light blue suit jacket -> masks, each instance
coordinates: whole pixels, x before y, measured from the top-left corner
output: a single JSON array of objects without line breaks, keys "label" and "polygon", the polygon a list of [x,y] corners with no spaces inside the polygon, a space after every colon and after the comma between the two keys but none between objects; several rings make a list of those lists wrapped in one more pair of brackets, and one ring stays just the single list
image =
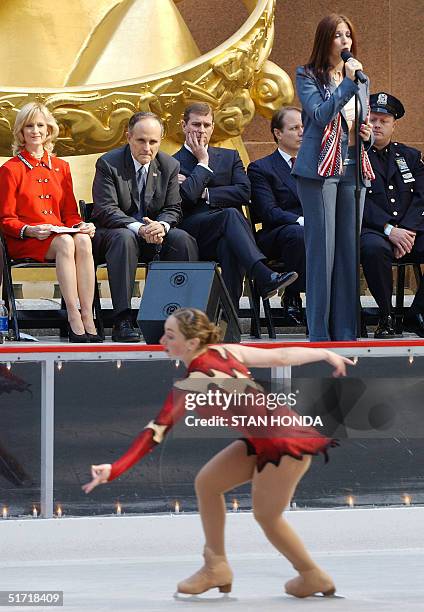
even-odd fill
[{"label": "light blue suit jacket", "polygon": [[[301,65],[296,71],[296,81],[297,93],[302,105],[302,118],[304,129],[302,143],[292,173],[296,176],[315,179],[324,179],[318,173],[318,161],[323,133],[326,125],[340,112],[342,119],[342,159],[346,158],[348,146],[348,126],[345,113],[343,108],[355,93],[359,92],[360,108],[359,119],[361,123],[365,121],[368,111],[368,98],[369,82],[357,84],[346,76],[338,87],[329,85],[331,95],[326,101],[325,96],[325,89],[314,76],[307,73]],[[372,145],[372,139],[364,145],[367,150]],[[368,185],[368,181],[363,181],[364,186]]]}]

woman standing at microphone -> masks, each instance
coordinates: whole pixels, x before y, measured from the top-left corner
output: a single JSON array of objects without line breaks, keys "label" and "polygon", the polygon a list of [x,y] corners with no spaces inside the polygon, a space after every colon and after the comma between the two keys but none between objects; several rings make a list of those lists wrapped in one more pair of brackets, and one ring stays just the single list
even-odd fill
[{"label": "woman standing at microphone", "polygon": [[355,194],[355,93],[359,94],[358,116],[360,121],[361,171],[362,182],[361,197],[361,218],[366,188],[373,174],[366,151],[372,144],[372,127],[368,122],[368,102],[369,82],[355,82],[355,73],[363,67],[353,56],[345,64],[340,56],[344,50],[356,55],[357,48],[354,28],[349,19],[342,15],[332,14],[323,18],[318,25],[311,55],[307,64],[296,69],[297,94],[302,104],[302,116],[304,128],[302,144],[293,169],[305,219],[307,319],[311,341],[356,340],[356,319]]}]

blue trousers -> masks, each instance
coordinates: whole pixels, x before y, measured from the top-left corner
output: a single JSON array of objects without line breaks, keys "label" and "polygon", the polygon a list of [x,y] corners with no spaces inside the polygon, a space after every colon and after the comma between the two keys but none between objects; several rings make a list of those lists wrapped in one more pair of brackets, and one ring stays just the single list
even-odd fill
[{"label": "blue trousers", "polygon": [[[324,179],[311,179],[297,176],[297,188],[304,214],[305,228],[306,270],[306,307],[310,341],[357,340],[356,322],[357,302],[356,288],[355,223],[355,164],[344,166],[344,172],[341,176]],[[365,195],[365,188],[361,188],[360,212],[362,218]]]}]

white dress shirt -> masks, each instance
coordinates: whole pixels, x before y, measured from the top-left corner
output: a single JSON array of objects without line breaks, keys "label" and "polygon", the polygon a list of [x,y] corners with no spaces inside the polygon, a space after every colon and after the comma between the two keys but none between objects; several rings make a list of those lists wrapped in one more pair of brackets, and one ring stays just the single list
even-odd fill
[{"label": "white dress shirt", "polygon": [[[293,168],[291,160],[293,156],[287,153],[283,150],[279,148],[278,149],[278,150],[283,159],[286,161],[289,166],[289,168]],[[304,217],[300,216],[296,221],[299,225],[304,226]]]}]

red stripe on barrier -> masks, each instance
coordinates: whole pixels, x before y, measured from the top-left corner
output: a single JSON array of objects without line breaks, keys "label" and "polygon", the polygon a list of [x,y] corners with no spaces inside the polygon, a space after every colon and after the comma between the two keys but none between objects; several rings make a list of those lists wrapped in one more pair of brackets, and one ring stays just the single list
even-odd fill
[{"label": "red stripe on barrier", "polygon": [[[38,344],[35,346],[24,346],[12,343],[8,343],[0,346],[0,355],[3,353],[14,354],[23,353],[27,354],[36,353],[106,353],[126,352],[130,353],[163,352],[163,348],[161,345],[125,344],[95,345],[79,344],[72,345],[64,344],[48,345]],[[362,349],[367,348],[409,347],[420,346],[424,346],[424,340],[396,340],[372,341],[360,340],[362,341],[330,342],[317,343],[304,341],[264,342],[246,342],[240,343],[246,346],[269,349],[273,348],[296,347],[321,348],[333,349],[342,348]]]},{"label": "red stripe on barrier", "polygon": [[0,355],[3,353],[24,353],[28,354],[33,353],[105,353],[126,352],[130,353],[139,352],[162,352],[164,348],[160,345],[139,345],[135,346],[126,344],[98,345],[87,346],[85,343],[80,345],[76,344],[73,346],[65,344],[49,345],[38,344],[37,346],[17,346],[9,343],[0,347]]}]

